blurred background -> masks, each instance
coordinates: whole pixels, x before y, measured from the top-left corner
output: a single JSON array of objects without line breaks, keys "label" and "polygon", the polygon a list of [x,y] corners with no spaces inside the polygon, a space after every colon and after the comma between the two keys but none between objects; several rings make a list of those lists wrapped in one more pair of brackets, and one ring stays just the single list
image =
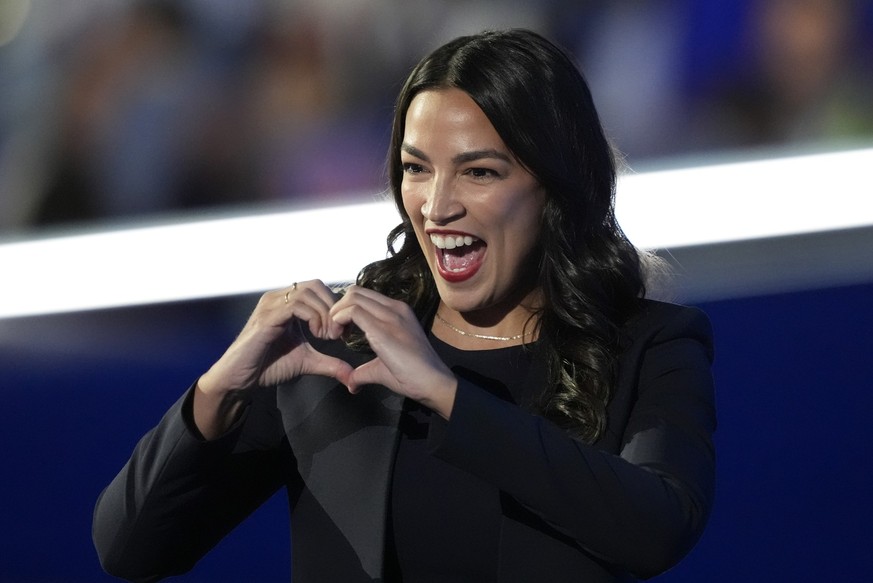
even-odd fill
[{"label": "blurred background", "polygon": [[[195,218],[206,213],[319,206],[370,200],[385,189],[384,161],[394,98],[408,70],[422,55],[452,37],[489,28],[524,26],[544,33],[575,54],[592,88],[606,130],[633,170],[799,151],[873,146],[873,0],[539,0],[143,0],[0,0],[0,241],[176,216]],[[711,526],[688,560],[658,581],[790,581],[861,580],[871,572],[871,471],[866,435],[873,342],[872,280],[819,284],[768,295],[686,298],[707,310],[715,325],[718,353],[720,492]],[[96,496],[128,457],[136,441],[231,341],[257,299],[248,296],[0,321],[0,501],[0,581],[104,581],[90,541],[90,516]],[[283,581],[288,577],[287,509],[279,495],[227,539],[185,581]],[[728,252],[754,254],[755,247],[736,246]]]},{"label": "blurred background", "polygon": [[383,161],[394,98],[408,69],[425,53],[454,36],[490,28],[525,26],[546,34],[574,53],[588,78],[608,132],[633,169],[667,158],[741,149],[805,144],[828,145],[873,137],[873,12],[870,0],[623,0],[617,1],[523,0],[82,0],[60,3],[41,0],[2,0],[0,10],[0,235],[40,227],[223,206],[295,203],[325,204],[356,197],[369,197],[384,187]]}]

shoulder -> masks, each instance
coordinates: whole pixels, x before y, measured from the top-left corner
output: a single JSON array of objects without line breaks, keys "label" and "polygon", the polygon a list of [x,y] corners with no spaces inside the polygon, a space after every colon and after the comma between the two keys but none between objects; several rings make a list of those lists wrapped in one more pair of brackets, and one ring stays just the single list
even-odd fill
[{"label": "shoulder", "polygon": [[660,301],[641,300],[638,311],[629,318],[623,328],[623,335],[626,347],[630,349],[635,346],[643,349],[684,339],[697,342],[703,347],[709,360],[713,359],[713,333],[711,323],[705,312],[695,307]]}]

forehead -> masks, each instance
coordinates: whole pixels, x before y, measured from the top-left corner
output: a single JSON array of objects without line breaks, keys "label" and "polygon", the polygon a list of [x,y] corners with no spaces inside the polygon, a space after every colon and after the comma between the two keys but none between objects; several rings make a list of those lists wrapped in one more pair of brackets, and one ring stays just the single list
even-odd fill
[{"label": "forehead", "polygon": [[443,138],[456,137],[461,134],[472,140],[487,142],[489,146],[505,148],[499,135],[484,112],[466,92],[456,88],[447,88],[434,90],[426,90],[419,93],[413,98],[407,110],[404,137],[404,141],[419,140],[438,141]]}]

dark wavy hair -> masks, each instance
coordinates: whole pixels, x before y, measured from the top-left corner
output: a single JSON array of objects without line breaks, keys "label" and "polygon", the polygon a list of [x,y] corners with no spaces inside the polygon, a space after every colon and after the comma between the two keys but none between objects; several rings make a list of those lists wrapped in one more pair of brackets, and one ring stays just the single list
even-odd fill
[{"label": "dark wavy hair", "polygon": [[400,92],[395,109],[388,163],[391,190],[403,222],[388,234],[389,257],[364,267],[357,283],[408,303],[425,323],[432,317],[439,300],[437,289],[401,200],[402,165],[399,157],[407,111],[413,98],[421,91],[455,87],[467,93],[484,112],[508,148],[547,191],[542,219],[538,279],[545,303],[533,318],[539,333],[538,347],[547,358],[550,381],[537,404],[539,412],[582,440],[593,442],[601,436],[606,426],[606,409],[614,381],[621,325],[636,308],[645,291],[641,256],[619,228],[614,215],[615,159],[596,112],[588,86],[576,65],[560,48],[534,32],[518,29],[488,32],[455,39],[432,52],[413,69]]}]

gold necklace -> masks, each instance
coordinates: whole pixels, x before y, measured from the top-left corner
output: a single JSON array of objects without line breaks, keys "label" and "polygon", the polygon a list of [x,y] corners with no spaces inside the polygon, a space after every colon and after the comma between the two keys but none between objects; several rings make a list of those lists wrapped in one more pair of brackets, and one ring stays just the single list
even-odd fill
[{"label": "gold necklace", "polygon": [[477,334],[464,331],[456,327],[440,316],[438,312],[435,313],[436,318],[449,328],[460,335],[482,339],[496,341],[507,341],[518,340],[530,335],[532,333],[528,332],[508,337]]}]

